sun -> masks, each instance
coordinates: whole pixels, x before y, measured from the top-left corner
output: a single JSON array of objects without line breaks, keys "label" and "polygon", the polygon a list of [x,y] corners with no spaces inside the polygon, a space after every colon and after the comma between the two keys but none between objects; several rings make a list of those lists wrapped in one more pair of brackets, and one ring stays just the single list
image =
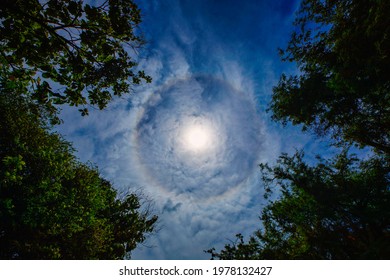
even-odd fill
[{"label": "sun", "polygon": [[204,152],[210,150],[214,144],[214,134],[212,128],[206,123],[192,123],[187,125],[186,125],[182,132],[181,136],[183,145],[184,145],[184,149],[191,152],[198,153]]},{"label": "sun", "polygon": [[200,125],[195,125],[193,126],[188,128],[184,136],[184,140],[190,149],[195,150],[205,150],[210,142],[210,132],[204,127]]}]

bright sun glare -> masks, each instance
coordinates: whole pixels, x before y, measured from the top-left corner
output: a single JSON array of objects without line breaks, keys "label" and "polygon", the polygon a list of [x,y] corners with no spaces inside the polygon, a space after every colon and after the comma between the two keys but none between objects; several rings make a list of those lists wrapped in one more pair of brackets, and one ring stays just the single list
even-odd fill
[{"label": "bright sun glare", "polygon": [[184,140],[186,147],[190,150],[195,151],[197,152],[206,150],[210,145],[211,139],[211,132],[209,128],[207,126],[198,124],[196,125],[192,125],[185,130],[184,135]]}]

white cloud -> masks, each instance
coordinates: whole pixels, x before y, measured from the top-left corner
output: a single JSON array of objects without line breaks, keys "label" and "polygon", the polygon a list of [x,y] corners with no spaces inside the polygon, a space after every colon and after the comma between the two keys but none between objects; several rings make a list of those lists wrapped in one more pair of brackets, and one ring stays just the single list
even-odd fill
[{"label": "white cloud", "polygon": [[[248,235],[258,228],[258,218],[262,196],[257,163],[273,161],[279,155],[282,137],[270,132],[263,113],[258,110],[258,94],[270,86],[254,81],[254,74],[244,70],[239,56],[228,53],[210,30],[205,29],[203,36],[194,31],[178,5],[171,5],[169,10],[165,10],[167,19],[158,30],[165,30],[153,42],[153,47],[141,62],[140,67],[153,77],[153,84],[140,87],[130,98],[117,100],[104,111],[91,112],[91,116],[75,121],[74,110],[65,110],[63,116],[66,124],[60,129],[75,145],[82,160],[89,160],[96,163],[103,174],[117,186],[125,189],[129,186],[142,187],[147,196],[154,200],[160,219],[161,230],[147,242],[152,248],[141,247],[133,253],[133,258],[189,258],[209,258],[202,250],[215,246],[220,247],[238,232]],[[214,147],[206,153],[193,153],[183,146],[183,128],[204,121],[212,130],[214,137],[210,144]],[[269,76],[273,76],[271,68],[261,61],[266,68],[261,71]],[[158,9],[164,9],[159,3]],[[150,8],[149,12],[157,12]]]}]

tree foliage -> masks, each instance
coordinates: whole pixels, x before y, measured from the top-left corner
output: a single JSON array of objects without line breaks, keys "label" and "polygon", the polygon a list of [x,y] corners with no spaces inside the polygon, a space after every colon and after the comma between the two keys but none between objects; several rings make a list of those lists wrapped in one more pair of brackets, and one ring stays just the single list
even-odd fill
[{"label": "tree foliage", "polygon": [[[246,242],[241,234],[237,234],[237,241],[227,245],[218,253],[214,248],[207,251],[213,258],[226,259],[390,259],[390,129],[390,18],[388,14],[390,2],[385,0],[374,1],[340,0],[303,0],[294,24],[296,28],[286,49],[281,51],[283,60],[297,63],[300,75],[282,76],[278,84],[274,89],[270,109],[274,120],[302,126],[304,131],[310,129],[322,136],[330,134],[336,141],[337,146],[347,147],[353,144],[373,148],[370,158],[362,160],[344,151],[333,159],[325,161],[321,159],[314,167],[304,162],[302,152],[292,156],[282,155],[275,166],[261,165],[268,205],[263,209],[261,216],[261,228]],[[280,195],[274,200],[267,196],[272,193]]]},{"label": "tree foliage", "polygon": [[79,162],[73,154],[73,147],[58,134],[51,132],[53,120],[57,121],[57,105],[64,104],[84,107],[80,110],[83,116],[88,113],[86,106],[95,105],[102,110],[115,95],[119,96],[130,91],[133,85],[138,84],[143,80],[150,82],[151,78],[142,71],[137,71],[137,64],[134,58],[143,41],[137,28],[141,21],[140,11],[132,0],[108,0],[94,6],[79,0],[53,0],[43,1],[33,0],[20,1],[3,0],[0,9],[0,259],[120,259],[128,257],[137,244],[143,242],[147,234],[153,232],[157,216],[150,217],[148,210],[141,207],[140,197],[131,193],[120,199],[110,182],[102,178],[96,168]]},{"label": "tree foliage", "polygon": [[134,58],[137,48],[143,45],[143,40],[139,33],[138,26],[141,21],[140,11],[132,0],[107,0],[96,6],[85,3],[81,0],[50,0],[46,1],[30,0],[3,0],[0,9],[0,65],[1,75],[11,80],[16,80],[24,85],[24,94],[28,94],[37,102],[46,106],[54,114],[56,110],[54,104],[62,104],[66,103],[73,106],[84,106],[80,110],[83,115],[89,113],[85,105],[95,105],[100,109],[104,108],[113,97],[128,93],[134,84],[138,84],[143,80],[150,82],[151,78],[142,71],[135,71],[137,64]]},{"label": "tree foliage", "polygon": [[276,166],[271,168],[267,165],[261,165],[267,199],[272,192],[280,193],[280,197],[274,200],[269,200],[269,204],[264,209],[261,216],[262,228],[250,237],[249,241],[245,242],[242,235],[237,235],[238,239],[236,243],[225,245],[224,249],[217,253],[214,249],[209,250],[213,258],[226,259],[388,259],[390,255],[390,195],[389,191],[390,179],[390,168],[389,161],[382,157],[377,157],[364,161],[359,161],[355,156],[348,156],[345,151],[333,160],[327,161],[321,161],[315,166],[310,166],[303,161],[303,153],[298,153],[291,157],[284,155],[280,157]]},{"label": "tree foliage", "polygon": [[140,198],[134,194],[129,194],[120,200],[111,184],[100,176],[96,168],[81,163],[74,157],[71,145],[55,133],[48,133],[49,126],[37,105],[16,94],[14,89],[2,85],[0,98],[0,259],[120,259],[128,257],[137,244],[143,242],[147,234],[153,232],[157,217],[151,217],[146,210],[141,210]]},{"label": "tree foliage", "polygon": [[390,18],[388,14],[390,7],[390,2],[386,0],[353,1],[349,0],[334,1],[328,0],[304,0],[297,16],[295,23],[296,28],[286,49],[281,51],[284,60],[296,62],[300,71],[299,75],[288,76],[283,75],[275,88],[270,108],[273,113],[273,118],[284,123],[290,121],[294,124],[302,124],[304,129],[313,128],[320,136],[329,133],[337,140],[355,142],[363,146],[370,146],[375,148],[379,151],[390,153],[390,83],[389,79],[390,67]]}]

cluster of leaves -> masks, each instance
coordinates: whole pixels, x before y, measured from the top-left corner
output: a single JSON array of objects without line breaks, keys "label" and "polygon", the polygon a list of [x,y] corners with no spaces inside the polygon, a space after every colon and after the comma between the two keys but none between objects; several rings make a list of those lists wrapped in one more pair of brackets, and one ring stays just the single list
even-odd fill
[{"label": "cluster of leaves", "polygon": [[389,132],[390,122],[390,83],[389,79],[390,67],[390,18],[387,13],[390,9],[390,2],[385,0],[356,1],[346,0],[336,1],[304,0],[295,22],[298,31],[293,33],[287,48],[281,51],[284,60],[297,62],[301,74],[289,76],[283,75],[275,88],[272,102],[270,108],[273,113],[273,118],[284,123],[290,121],[294,124],[302,124],[305,129],[311,128],[321,135],[329,132],[338,141],[349,141],[357,143],[363,146],[371,146],[381,151],[390,152],[390,136]]},{"label": "cluster of leaves", "polygon": [[[389,259],[390,255],[390,82],[390,19],[387,12],[390,8],[390,2],[385,0],[360,1],[356,0],[303,0],[295,24],[297,29],[293,34],[286,50],[281,50],[282,59],[297,63],[301,74],[289,77],[283,75],[274,90],[270,108],[276,121],[302,126],[304,131],[309,129],[321,136],[329,134],[336,140],[333,144],[344,147],[354,144],[372,149],[369,159],[361,160],[344,150],[332,160],[320,160],[314,167],[303,162],[303,153],[298,153],[293,156],[282,155],[275,166],[261,165],[268,205],[263,209],[261,217],[262,227],[246,242],[241,234],[237,234],[237,241],[227,245],[218,253],[214,248],[207,251],[212,258],[227,259]],[[275,199],[269,199],[272,193],[280,195]]]},{"label": "cluster of leaves", "polygon": [[297,153],[292,157],[283,154],[279,159],[277,166],[272,168],[267,165],[261,165],[264,183],[268,195],[275,190],[281,193],[279,198],[269,203],[262,213],[261,217],[263,228],[259,230],[245,243],[242,235],[237,235],[238,239],[236,243],[225,245],[224,251],[218,252],[213,249],[209,250],[213,258],[226,259],[387,259],[390,255],[390,234],[389,230],[390,212],[390,166],[389,161],[382,157],[376,157],[366,161],[360,161],[354,157],[348,156],[348,152],[343,152],[333,160],[321,162],[314,166],[310,166],[304,162],[302,153]]},{"label": "cluster of leaves", "polygon": [[15,94],[15,87],[11,88],[3,87],[8,83],[3,83],[0,96],[0,259],[121,259],[128,257],[137,244],[143,242],[147,234],[153,231],[157,217],[151,217],[147,210],[141,210],[140,198],[133,193],[119,200],[117,193],[109,182],[101,178],[96,168],[81,163],[74,157],[71,145],[55,133],[48,132],[49,125],[43,116],[38,114],[40,110],[35,103],[29,102],[25,97]]},{"label": "cluster of leaves", "polygon": [[142,71],[135,71],[137,64],[130,54],[134,54],[143,43],[137,27],[141,21],[139,10],[132,0],[108,0],[96,6],[86,4],[81,0],[50,0],[46,1],[30,0],[21,1],[3,0],[0,9],[0,259],[121,259],[128,257],[137,244],[143,242],[147,234],[153,232],[157,217],[151,217],[148,210],[141,206],[140,198],[135,194],[129,194],[120,199],[111,183],[101,178],[96,168],[81,163],[75,158],[72,146],[59,135],[51,132],[53,123],[58,123],[57,105],[64,104],[84,107],[80,110],[83,116],[88,113],[86,105],[96,105],[102,110],[115,95],[119,96],[130,91],[132,86],[144,80],[149,83],[151,78]]},{"label": "cluster of leaves", "polygon": [[8,79],[18,81],[24,85],[24,94],[29,95],[38,103],[46,106],[51,113],[55,115],[56,109],[55,104],[62,104],[66,103],[72,106],[84,106],[80,110],[83,116],[88,114],[87,105],[95,105],[102,110],[112,98],[129,92],[134,84],[139,84],[143,80],[150,83],[151,78],[142,71],[133,71],[137,64],[130,54],[131,50],[135,56],[137,49],[144,43],[137,28],[141,20],[140,11],[132,0],[108,0],[97,6],[86,4],[81,0],[50,0],[46,1],[30,0],[19,1],[11,0],[3,0],[0,9],[0,65],[3,77],[6,73]]}]

